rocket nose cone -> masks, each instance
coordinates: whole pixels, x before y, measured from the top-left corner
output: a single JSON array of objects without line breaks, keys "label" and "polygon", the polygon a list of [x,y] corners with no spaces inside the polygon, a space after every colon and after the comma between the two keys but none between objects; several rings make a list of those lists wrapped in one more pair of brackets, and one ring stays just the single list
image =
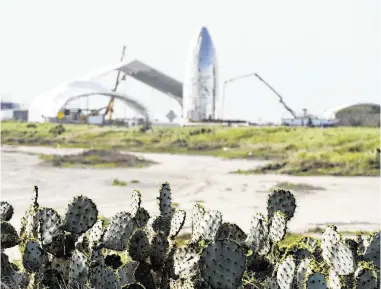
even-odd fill
[{"label": "rocket nose cone", "polygon": [[210,38],[210,34],[207,28],[206,27],[202,27],[200,33],[200,35],[204,38]]}]

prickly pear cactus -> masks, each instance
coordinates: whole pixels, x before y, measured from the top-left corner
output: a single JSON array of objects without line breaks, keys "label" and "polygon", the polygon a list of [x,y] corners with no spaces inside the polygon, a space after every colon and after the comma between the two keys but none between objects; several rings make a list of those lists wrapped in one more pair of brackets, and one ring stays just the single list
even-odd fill
[{"label": "prickly pear cactus", "polygon": [[12,218],[14,211],[13,206],[7,202],[3,201],[1,201],[0,204],[0,221],[8,221]]},{"label": "prickly pear cactus", "polygon": [[111,220],[104,233],[103,240],[105,247],[106,248],[118,251],[122,251],[126,249],[128,241],[133,232],[136,227],[136,225],[130,214],[126,212],[122,212],[115,215]]},{"label": "prickly pear cactus", "polygon": [[280,211],[286,215],[286,219],[289,220],[294,216],[295,211],[296,207],[296,203],[295,199],[293,195],[290,191],[278,189],[279,190],[273,190],[269,195],[267,203],[268,218],[270,219],[276,211]]},{"label": "prickly pear cactus", "polygon": [[359,265],[359,266],[355,272],[355,277],[354,284],[356,289],[372,289],[379,288],[379,280],[378,276],[377,271],[372,268],[368,265],[370,264],[363,263]]},{"label": "prickly pear cactus", "polygon": [[22,262],[24,267],[28,272],[32,273],[37,271],[43,262],[43,252],[40,246],[37,241],[33,240],[28,240],[24,246],[23,245],[23,249]]},{"label": "prickly pear cactus", "polygon": [[215,236],[215,240],[229,239],[235,241],[240,244],[241,244],[246,240],[247,236],[245,233],[238,225],[229,223],[222,223],[220,227],[219,227]]},{"label": "prickly pear cactus", "polygon": [[158,199],[159,201],[160,214],[162,215],[166,215],[170,213],[171,213],[171,189],[169,184],[167,183],[163,183],[160,189],[160,195]]},{"label": "prickly pear cactus", "polygon": [[[47,269],[47,270],[43,272],[42,282],[41,282],[44,287],[45,285],[45,288],[54,289],[60,289],[65,288],[65,282],[60,272],[54,269]],[[74,286],[73,289],[75,288]]]},{"label": "prickly pear cactus", "polygon": [[280,288],[281,289],[292,289],[293,287],[293,283],[296,273],[296,265],[293,256],[289,256],[283,260],[279,265],[276,276],[278,284]]},{"label": "prickly pear cactus", "polygon": [[159,232],[163,232],[166,236],[169,236],[171,228],[171,216],[169,215],[160,215],[156,216],[152,216],[148,221],[146,227],[148,232],[151,236],[155,233]]},{"label": "prickly pear cactus", "polygon": [[305,288],[308,289],[328,289],[327,284],[325,277],[322,273],[319,272],[315,272],[307,276],[305,283]]},{"label": "prickly pear cactus", "polygon": [[84,288],[87,284],[88,267],[87,264],[88,261],[86,257],[83,253],[78,250],[77,250],[73,252],[70,265],[69,278],[69,287],[73,288],[74,289],[80,289]]},{"label": "prickly pear cactus", "polygon": [[369,243],[370,244],[365,247],[364,256],[363,254],[364,259],[372,262],[376,267],[380,268],[380,232],[377,232],[373,234],[372,235]]},{"label": "prickly pear cactus", "polygon": [[193,207],[192,216],[192,239],[191,237],[192,242],[195,242],[199,241],[202,236],[202,230],[201,228],[205,213],[205,211],[204,207],[199,204],[195,204]]},{"label": "prickly pear cactus", "polygon": [[165,260],[167,251],[168,251],[169,247],[169,243],[166,235],[163,232],[159,232],[154,234],[151,240],[151,249],[150,256],[151,264],[154,266],[161,266]]},{"label": "prickly pear cactus", "polygon": [[141,203],[141,194],[138,190],[134,190],[132,193],[131,211],[131,216],[136,217],[136,215],[140,207]]},{"label": "prickly pear cactus", "polygon": [[134,275],[136,269],[139,263],[140,262],[134,261],[132,261],[127,263],[118,269],[117,274],[119,277],[120,282],[120,286],[123,286],[136,281]]},{"label": "prickly pear cactus", "polygon": [[98,215],[98,211],[95,205],[92,200],[84,196],[79,196],[74,198],[72,202],[68,204],[68,208],[66,214],[64,222],[64,229],[69,232],[77,234],[82,234],[88,230],[96,223]]},{"label": "prickly pear cactus", "polygon": [[332,266],[333,269],[340,275],[348,275],[354,272],[355,268],[355,262],[354,258],[353,253],[350,249],[346,244],[342,242],[338,242],[338,243],[332,246],[322,248],[324,253],[325,259],[328,265]]},{"label": "prickly pear cactus", "polygon": [[10,223],[6,222],[1,222],[0,226],[1,228],[1,236],[0,234],[1,242],[1,248],[4,249],[10,248],[15,246],[18,245],[19,241],[19,237],[16,230],[15,229]]},{"label": "prickly pear cactus", "polygon": [[174,273],[181,278],[187,279],[196,276],[199,272],[199,268],[198,264],[199,262],[200,256],[193,247],[189,246],[178,247],[174,254]]},{"label": "prickly pear cactus", "polygon": [[40,208],[37,213],[38,223],[38,227],[37,231],[38,231],[39,240],[41,241],[42,245],[48,245],[52,243],[54,238],[62,232],[61,229],[61,219],[59,215],[55,210],[48,208]]},{"label": "prickly pear cactus", "polygon": [[269,239],[273,242],[277,242],[281,241],[284,237],[286,233],[287,227],[287,216],[281,212],[280,211],[276,211],[271,219],[271,225],[269,231]]},{"label": "prickly pear cactus", "polygon": [[122,289],[145,289],[145,288],[142,284],[138,283],[130,283],[132,284],[128,284],[122,287]]},{"label": "prickly pear cactus", "polygon": [[136,223],[139,228],[142,228],[147,225],[148,220],[150,219],[150,215],[147,210],[142,207],[140,207],[137,212],[134,218]]},{"label": "prickly pear cactus", "polygon": [[222,223],[222,213],[216,210],[206,211],[205,213],[200,227],[202,239],[206,241],[213,241],[215,238],[217,232]]},{"label": "prickly pear cactus", "polygon": [[179,210],[175,211],[171,219],[170,230],[169,234],[169,238],[173,239],[174,238],[176,237],[182,228],[185,222],[186,216],[186,212],[182,210]]},{"label": "prickly pear cactus", "polygon": [[255,252],[261,255],[265,255],[269,253],[270,249],[270,245],[268,239],[268,228],[267,223],[265,218],[262,213],[258,213],[252,218],[251,223],[250,231],[246,240],[246,244]]},{"label": "prickly pear cactus", "polygon": [[88,235],[89,245],[92,249],[94,245],[102,239],[103,231],[103,222],[102,220],[98,220],[88,232]]},{"label": "prickly pear cactus", "polygon": [[311,266],[310,267],[311,261],[311,259],[303,259],[299,264],[296,274],[296,283],[298,287],[298,289],[305,289],[303,288],[304,286],[305,280],[308,274],[312,273]]},{"label": "prickly pear cactus", "polygon": [[142,262],[149,256],[150,252],[150,246],[147,234],[144,230],[140,229],[139,229],[134,232],[130,238],[128,245],[128,252],[130,257],[135,261],[140,261]]},{"label": "prickly pear cactus", "polygon": [[200,257],[201,273],[202,278],[214,289],[221,288],[236,289],[240,287],[242,283],[242,277],[246,268],[246,258],[243,250],[236,242],[229,240],[221,240],[210,244],[204,249]]}]

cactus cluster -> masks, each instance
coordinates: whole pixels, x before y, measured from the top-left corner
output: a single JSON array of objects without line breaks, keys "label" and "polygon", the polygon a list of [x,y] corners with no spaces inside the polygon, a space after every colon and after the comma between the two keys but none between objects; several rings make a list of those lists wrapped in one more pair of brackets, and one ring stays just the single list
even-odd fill
[{"label": "cactus cluster", "polygon": [[[176,238],[184,225],[186,217],[185,211],[175,209],[172,205],[172,193],[168,183],[164,183],[160,188],[158,200],[160,214],[152,216],[142,207],[141,194],[135,190],[132,194],[131,209],[117,213],[107,224],[99,217],[97,208],[93,201],[84,196],[75,197],[68,205],[65,215],[61,217],[55,210],[38,206],[38,187],[34,192],[34,200],[22,220],[21,229],[18,233],[9,222],[13,214],[13,207],[6,202],[1,202],[1,288],[27,288],[32,289],[61,288],[80,289],[84,288],[103,289],[132,288],[145,289],[238,289],[253,288],[286,289],[356,288],[361,289],[380,288],[380,231],[368,236],[358,235],[356,240],[343,238],[335,226],[328,226],[320,238],[304,237],[287,247],[279,245],[285,237],[288,222],[294,217],[296,201],[291,191],[275,190],[268,195],[267,215],[257,213],[252,217],[250,230],[246,234],[238,225],[227,222],[219,211],[207,209],[199,204],[194,205],[192,215],[191,238],[179,247]],[[20,248],[22,259],[21,269],[11,262],[3,250],[16,246]]]}]

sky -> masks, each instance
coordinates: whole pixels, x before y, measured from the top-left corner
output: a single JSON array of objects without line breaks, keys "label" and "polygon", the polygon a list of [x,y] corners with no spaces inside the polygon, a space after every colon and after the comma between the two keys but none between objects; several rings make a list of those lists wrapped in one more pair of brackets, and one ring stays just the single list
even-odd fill
[{"label": "sky", "polygon": [[[203,25],[207,27],[214,42],[218,58],[220,90],[221,98],[223,83],[226,79],[253,72],[258,73],[282,95],[286,103],[300,114],[304,107],[311,113],[321,116],[325,111],[341,105],[362,102],[380,103],[380,5],[378,0],[322,0],[318,1],[294,0],[284,1],[234,0],[182,0],[138,0],[88,1],[14,0],[0,2],[0,95],[4,99],[21,103],[26,107],[39,95],[66,81],[73,80],[106,65],[119,61],[122,46],[127,45],[126,60],[138,59],[183,82],[189,48]],[[224,117],[257,121],[278,121],[283,117],[291,117],[280,104],[276,96],[262,83],[253,77],[227,84]],[[154,118],[164,120],[167,113],[172,110],[179,116],[181,112],[180,106],[166,95],[129,78],[118,89],[139,99],[147,106]],[[107,87],[114,87],[115,73],[97,80]],[[90,106],[98,107],[107,104],[107,99],[89,98]],[[131,115],[135,113],[117,104],[116,115]]]}]

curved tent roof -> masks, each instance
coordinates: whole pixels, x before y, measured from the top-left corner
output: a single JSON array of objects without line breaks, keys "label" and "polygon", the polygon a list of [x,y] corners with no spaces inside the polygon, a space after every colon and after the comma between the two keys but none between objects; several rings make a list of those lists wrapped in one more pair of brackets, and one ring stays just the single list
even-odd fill
[{"label": "curved tent roof", "polygon": [[329,110],[328,110],[324,113],[324,117],[334,119],[336,118],[336,114],[340,111],[344,109],[355,107],[364,106],[376,106],[380,107],[380,104],[370,103],[358,103],[354,104],[351,104],[341,105]]}]

